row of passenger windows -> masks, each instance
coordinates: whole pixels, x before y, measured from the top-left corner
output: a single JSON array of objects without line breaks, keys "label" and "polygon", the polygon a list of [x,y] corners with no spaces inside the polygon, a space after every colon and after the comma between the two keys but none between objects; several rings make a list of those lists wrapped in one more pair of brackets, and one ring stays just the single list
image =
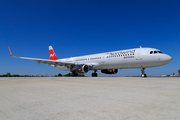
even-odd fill
[{"label": "row of passenger windows", "polygon": [[150,54],[155,54],[159,53],[163,54],[163,52],[159,51],[150,51]]},{"label": "row of passenger windows", "polygon": [[97,57],[93,58],[90,58],[90,60],[99,59],[101,59],[101,57]]},{"label": "row of passenger windows", "polygon": [[[107,56],[107,58],[119,57],[128,56],[135,55],[133,54],[125,54],[121,55],[111,56]],[[101,59],[101,57],[94,57],[96,58],[91,58],[85,59],[81,58],[83,59],[76,59],[76,61],[80,61],[89,60]]]},{"label": "row of passenger windows", "polygon": [[111,56],[107,56],[107,58],[117,57],[128,56],[135,55],[133,54],[123,54],[123,55]]},{"label": "row of passenger windows", "polygon": [[76,59],[76,61],[83,61],[88,59]]},{"label": "row of passenger windows", "polygon": [[101,59],[101,57],[97,57],[93,58],[83,59],[76,59],[76,61],[80,61],[89,60]]}]

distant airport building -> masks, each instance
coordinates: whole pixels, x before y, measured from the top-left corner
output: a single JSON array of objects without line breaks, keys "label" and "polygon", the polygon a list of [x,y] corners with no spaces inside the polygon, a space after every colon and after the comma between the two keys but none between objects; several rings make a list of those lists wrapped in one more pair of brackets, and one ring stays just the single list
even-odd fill
[{"label": "distant airport building", "polygon": [[180,77],[180,70],[178,70],[178,73]]}]

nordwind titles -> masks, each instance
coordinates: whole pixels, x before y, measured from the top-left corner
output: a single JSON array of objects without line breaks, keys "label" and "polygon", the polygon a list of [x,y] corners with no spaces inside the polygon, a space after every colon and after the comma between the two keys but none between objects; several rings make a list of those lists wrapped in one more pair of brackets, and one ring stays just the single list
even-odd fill
[{"label": "nordwind titles", "polygon": [[133,55],[135,52],[135,50],[125,50],[127,51],[122,51],[110,53],[109,55],[114,56],[119,55],[123,55],[128,54]]}]

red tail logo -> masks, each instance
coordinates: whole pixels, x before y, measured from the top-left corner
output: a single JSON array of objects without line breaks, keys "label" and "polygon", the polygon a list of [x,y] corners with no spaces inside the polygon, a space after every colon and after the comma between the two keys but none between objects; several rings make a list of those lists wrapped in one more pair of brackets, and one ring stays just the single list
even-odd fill
[{"label": "red tail logo", "polygon": [[58,58],[57,58],[53,49],[52,46],[49,46],[49,54],[50,60],[58,60]]}]

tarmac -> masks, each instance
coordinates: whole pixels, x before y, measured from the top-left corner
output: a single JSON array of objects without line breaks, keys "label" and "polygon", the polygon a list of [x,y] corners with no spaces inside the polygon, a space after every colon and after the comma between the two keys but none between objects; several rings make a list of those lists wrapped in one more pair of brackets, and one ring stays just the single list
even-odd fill
[{"label": "tarmac", "polygon": [[150,77],[146,78],[134,77],[99,77],[95,78],[89,77],[13,77],[2,77],[0,80],[0,120],[180,120],[180,78],[170,77]]}]

